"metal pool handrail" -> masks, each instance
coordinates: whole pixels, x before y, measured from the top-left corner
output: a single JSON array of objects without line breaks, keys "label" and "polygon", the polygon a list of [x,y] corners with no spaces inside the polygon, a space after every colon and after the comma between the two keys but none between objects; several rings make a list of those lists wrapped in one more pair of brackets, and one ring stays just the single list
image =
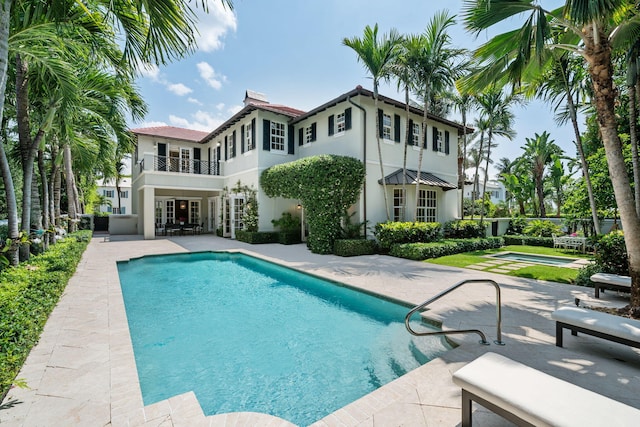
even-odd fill
[{"label": "metal pool handrail", "polygon": [[448,294],[454,290],[468,283],[485,283],[492,284],[496,290],[497,329],[497,339],[493,342],[498,345],[505,345],[501,338],[501,301],[500,288],[496,281],[488,279],[467,279],[456,284],[441,292],[435,296],[411,309],[405,317],[405,325],[407,330],[414,336],[424,336],[447,335],[457,334],[476,333],[481,337],[481,343],[485,345],[491,344],[487,340],[485,334],[481,331],[477,329],[451,330],[446,331],[424,332],[418,332],[412,329],[410,325],[410,319],[413,314],[423,309],[428,305]]}]

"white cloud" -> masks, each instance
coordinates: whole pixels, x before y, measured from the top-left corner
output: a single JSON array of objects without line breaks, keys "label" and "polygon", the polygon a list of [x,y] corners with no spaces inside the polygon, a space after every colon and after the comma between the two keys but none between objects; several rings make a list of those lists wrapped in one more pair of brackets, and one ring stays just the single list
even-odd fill
[{"label": "white cloud", "polygon": [[143,128],[156,127],[167,126],[167,123],[162,121],[145,121],[140,124],[133,127],[134,129],[137,128]]},{"label": "white cloud", "polygon": [[139,73],[142,77],[149,78],[154,81],[158,81],[159,77],[160,71],[158,66],[154,64],[143,63],[139,63],[137,68]]},{"label": "white cloud", "polygon": [[207,84],[217,90],[218,90],[222,87],[222,83],[227,81],[226,76],[216,73],[214,69],[208,63],[203,61],[197,64],[197,67],[201,78],[205,80]]},{"label": "white cloud", "polygon": [[224,109],[225,105],[224,103],[218,103],[215,107],[218,111],[222,111]]},{"label": "white cloud", "polygon": [[219,0],[207,0],[208,8],[208,13],[204,12],[203,8],[199,7],[195,9],[198,22],[197,26],[199,34],[197,38],[198,49],[206,52],[210,52],[222,48],[223,44],[223,40],[228,31],[236,32],[237,26],[237,18],[234,12],[227,7],[223,6],[223,2]]},{"label": "white cloud", "polygon": [[227,110],[232,116],[241,110],[242,110],[243,106],[244,105],[236,105],[228,108]]},{"label": "white cloud", "polygon": [[169,115],[169,120],[172,125],[185,128],[210,132],[222,124],[226,118],[216,117],[207,112],[199,110],[192,116],[194,121],[190,121],[189,119],[173,115]]},{"label": "white cloud", "polygon": [[195,98],[190,97],[187,99],[189,103],[191,103],[201,106],[204,104],[202,102]]},{"label": "white cloud", "polygon": [[167,84],[167,89],[173,93],[179,96],[183,96],[193,92],[193,90],[185,85],[181,83],[172,84],[168,83]]}]

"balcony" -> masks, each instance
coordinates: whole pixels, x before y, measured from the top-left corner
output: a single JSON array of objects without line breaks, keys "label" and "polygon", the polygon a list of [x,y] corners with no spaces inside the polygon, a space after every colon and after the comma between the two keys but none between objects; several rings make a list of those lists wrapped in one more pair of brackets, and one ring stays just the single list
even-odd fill
[{"label": "balcony", "polygon": [[[218,161],[211,162],[201,160],[181,159],[162,156],[153,156],[153,171],[173,172],[202,175],[220,175],[220,166]],[[145,155],[145,159],[140,163],[140,173],[144,170],[148,170],[148,169],[143,162],[149,158]]]},{"label": "balcony", "polygon": [[140,177],[137,183],[138,186],[149,185],[158,188],[168,188],[199,189],[208,190],[222,188],[225,186],[220,163],[217,161],[190,160],[174,158],[163,156],[157,156],[150,153],[145,153],[139,164],[138,174]]}]

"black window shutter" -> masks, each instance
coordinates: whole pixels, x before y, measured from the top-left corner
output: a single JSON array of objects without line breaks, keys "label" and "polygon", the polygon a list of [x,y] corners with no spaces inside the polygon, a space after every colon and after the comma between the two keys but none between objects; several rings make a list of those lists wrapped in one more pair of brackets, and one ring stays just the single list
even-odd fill
[{"label": "black window shutter", "polygon": [[292,125],[288,125],[288,154],[294,154],[295,145],[294,136],[294,126]]},{"label": "black window shutter", "polygon": [[252,149],[255,148],[256,144],[256,122],[255,118],[253,118],[251,123],[252,123],[251,133],[251,137],[252,145],[253,145]]},{"label": "black window shutter", "polygon": [[346,130],[350,130],[352,126],[352,108],[350,107],[346,109],[345,110],[345,128]]},{"label": "black window shutter", "polygon": [[447,156],[450,152],[450,136],[449,131],[445,131],[445,154],[447,154]]},{"label": "black window shutter", "polygon": [[395,114],[394,117],[394,140],[399,143],[401,140],[401,127],[400,122],[401,124],[401,119],[399,115]]},{"label": "black window shutter", "polygon": [[316,127],[316,122],[315,122],[311,124],[311,142],[316,141],[316,131],[317,125]]},{"label": "black window shutter", "polygon": [[236,146],[236,131],[234,130],[232,134],[232,157],[236,157],[236,151],[237,153]]},{"label": "black window shutter", "polygon": [[244,153],[245,151],[245,127],[243,124],[241,127],[241,138],[240,136],[241,144],[241,153]]},{"label": "black window shutter", "polygon": [[271,147],[270,140],[271,131],[270,128],[270,121],[266,119],[263,119],[263,150],[268,151],[270,151],[270,145]]},{"label": "black window shutter", "polygon": [[334,115],[330,115],[328,119],[328,135],[330,136],[334,134]]},{"label": "black window shutter", "polygon": [[228,153],[228,145],[227,136],[225,136],[224,141],[225,161],[226,160],[230,159],[229,158],[230,153]]},{"label": "black window shutter", "polygon": [[382,109],[378,109],[378,125],[379,137],[382,138],[384,134],[383,131],[383,111]]},{"label": "black window shutter", "polygon": [[218,146],[216,149],[217,151],[216,159],[217,159],[214,165],[214,168],[216,172],[216,176],[220,174],[220,167],[221,151],[221,147]]},{"label": "black window shutter", "polygon": [[208,167],[208,169],[207,174],[211,175],[212,173],[211,155],[213,148],[209,147],[207,151]]},{"label": "black window shutter", "polygon": [[201,164],[200,159],[201,161],[201,149],[197,147],[195,147],[193,152],[194,156],[194,171],[197,175],[201,173],[201,167],[200,169]]},{"label": "black window shutter", "polygon": [[432,132],[433,139],[432,142],[432,147],[433,151],[438,151],[438,131],[436,127],[433,127]]},{"label": "black window shutter", "polygon": [[159,160],[158,165],[158,169],[161,171],[165,171],[167,170],[166,149],[166,144],[164,143],[157,143],[158,157],[163,157],[163,159],[157,159]]},{"label": "black window shutter", "polygon": [[304,144],[304,127],[302,127],[299,129],[298,136],[299,138],[298,145],[301,146]]},{"label": "black window shutter", "polygon": [[409,137],[407,143],[408,145],[412,145],[414,144],[413,133],[413,120],[411,119],[409,119],[408,132]]}]

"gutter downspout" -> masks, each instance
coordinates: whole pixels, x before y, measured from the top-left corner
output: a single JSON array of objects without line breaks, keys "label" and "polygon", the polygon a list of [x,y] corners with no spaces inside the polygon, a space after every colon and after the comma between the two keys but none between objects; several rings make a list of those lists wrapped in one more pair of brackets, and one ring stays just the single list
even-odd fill
[{"label": "gutter downspout", "polygon": [[365,178],[363,186],[363,200],[364,210],[363,214],[364,226],[364,234],[365,240],[367,237],[367,195],[366,172],[366,152],[367,154],[366,145],[366,131],[367,117],[366,110],[360,105],[352,101],[350,97],[347,97],[347,101],[362,111],[364,120],[363,127],[363,165],[365,168]]}]

